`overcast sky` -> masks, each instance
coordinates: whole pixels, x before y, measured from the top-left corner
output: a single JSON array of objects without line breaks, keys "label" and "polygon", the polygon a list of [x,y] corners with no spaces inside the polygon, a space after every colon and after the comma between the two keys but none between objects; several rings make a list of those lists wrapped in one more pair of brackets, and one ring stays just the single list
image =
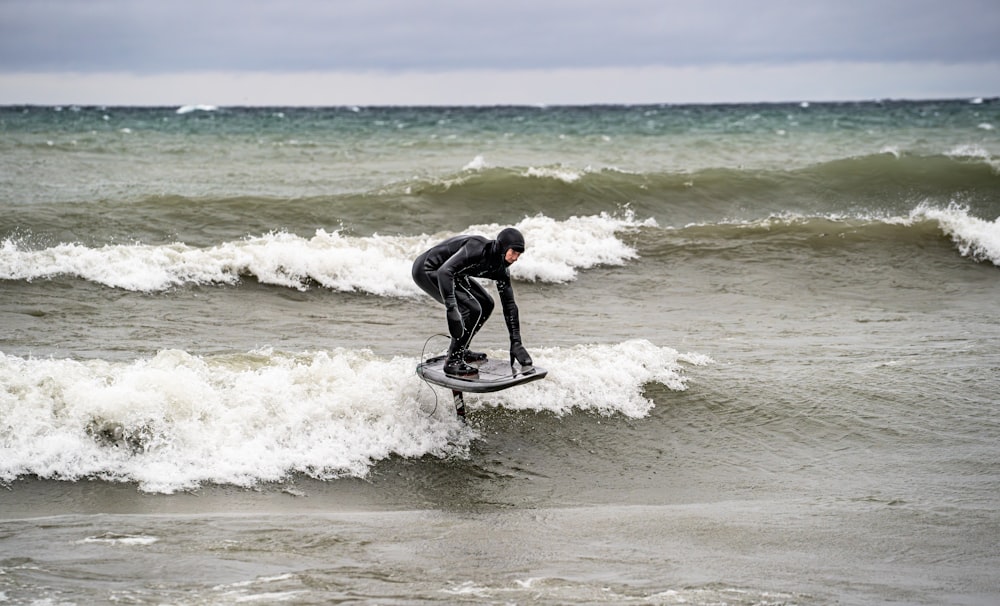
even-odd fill
[{"label": "overcast sky", "polygon": [[1000,0],[501,0],[0,0],[0,103],[282,105],[651,103],[828,100],[888,98],[990,97],[1000,95]]}]

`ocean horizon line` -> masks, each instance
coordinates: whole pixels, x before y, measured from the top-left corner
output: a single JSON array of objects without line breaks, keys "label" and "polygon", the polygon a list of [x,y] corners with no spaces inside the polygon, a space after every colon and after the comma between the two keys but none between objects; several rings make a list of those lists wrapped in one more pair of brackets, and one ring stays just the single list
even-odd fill
[{"label": "ocean horizon line", "polygon": [[149,104],[103,103],[0,103],[0,109],[25,108],[45,108],[56,109],[75,108],[84,109],[93,108],[104,109],[119,108],[142,109],[185,109],[189,111],[213,111],[221,109],[392,109],[400,108],[417,109],[475,109],[506,108],[532,109],[567,108],[717,107],[752,106],[793,106],[808,107],[814,105],[825,106],[880,104],[905,104],[966,102],[972,104],[982,104],[1000,101],[1000,95],[980,96],[898,97],[823,99],[803,99],[747,101],[688,102],[673,102],[669,101],[625,103],[603,102],[555,103],[478,103],[463,104],[433,103],[397,103],[359,104],[343,103],[321,104],[252,104],[162,103]]}]

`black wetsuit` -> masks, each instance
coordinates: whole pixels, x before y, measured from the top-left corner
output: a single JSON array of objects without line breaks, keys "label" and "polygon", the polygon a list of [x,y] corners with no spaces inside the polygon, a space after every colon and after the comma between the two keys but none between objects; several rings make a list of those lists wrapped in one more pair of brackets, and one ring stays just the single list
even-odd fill
[{"label": "black wetsuit", "polygon": [[[513,354],[515,346],[522,352],[518,310],[509,274],[509,265],[505,260],[506,251],[512,248],[522,253],[524,249],[523,237],[517,230],[509,228],[502,231],[495,241],[479,236],[458,236],[440,243],[419,256],[413,263],[412,276],[416,284],[436,300],[446,306],[449,331],[452,340],[449,355],[463,355],[472,339],[493,312],[495,303],[484,287],[471,278],[487,278],[496,282],[504,317],[510,337]],[[531,359],[523,352],[528,364]]]}]

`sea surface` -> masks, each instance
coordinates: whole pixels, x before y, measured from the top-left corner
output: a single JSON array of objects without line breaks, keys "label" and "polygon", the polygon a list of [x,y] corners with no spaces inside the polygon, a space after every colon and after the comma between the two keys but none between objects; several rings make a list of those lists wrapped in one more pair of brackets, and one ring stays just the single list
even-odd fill
[{"label": "sea surface", "polygon": [[[923,604],[988,605],[1000,598],[1000,99],[946,101],[564,107],[0,107],[0,604]],[[512,268],[525,345],[547,379],[493,394],[468,394],[469,425],[457,420],[449,392],[421,382],[413,368],[447,347],[444,310],[412,284],[409,264],[426,247],[459,233],[494,235],[508,225],[524,232],[528,250]],[[507,332],[498,314],[475,340],[473,347],[506,359]]]}]

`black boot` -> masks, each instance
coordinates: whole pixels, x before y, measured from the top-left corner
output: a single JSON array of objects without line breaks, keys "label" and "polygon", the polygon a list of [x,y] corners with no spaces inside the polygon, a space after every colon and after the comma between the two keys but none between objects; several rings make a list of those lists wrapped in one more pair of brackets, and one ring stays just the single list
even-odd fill
[{"label": "black boot", "polygon": [[462,378],[466,378],[478,376],[478,369],[465,363],[464,358],[465,350],[460,349],[456,351],[450,351],[446,362],[443,368],[444,373],[449,376]]},{"label": "black boot", "polygon": [[449,360],[445,364],[443,368],[445,374],[449,376],[461,378],[470,378],[478,376],[478,369],[467,364],[461,360]]},{"label": "black boot", "polygon": [[466,350],[464,354],[464,361],[467,363],[484,362],[487,358],[487,354],[485,353]]}]

